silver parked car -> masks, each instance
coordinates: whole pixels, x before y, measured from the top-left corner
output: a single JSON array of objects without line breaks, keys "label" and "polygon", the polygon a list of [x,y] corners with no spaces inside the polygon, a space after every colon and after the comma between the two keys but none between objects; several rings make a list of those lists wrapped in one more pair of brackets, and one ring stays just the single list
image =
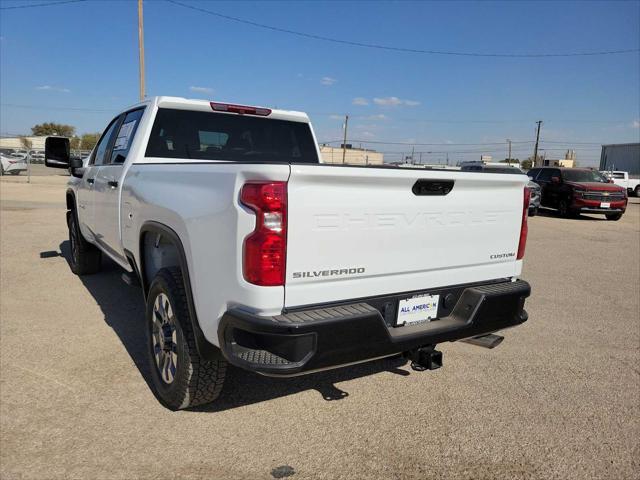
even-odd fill
[{"label": "silver parked car", "polygon": [[27,155],[6,149],[3,149],[0,153],[0,175],[10,174],[14,175],[18,175],[22,172],[28,170],[27,161]]}]

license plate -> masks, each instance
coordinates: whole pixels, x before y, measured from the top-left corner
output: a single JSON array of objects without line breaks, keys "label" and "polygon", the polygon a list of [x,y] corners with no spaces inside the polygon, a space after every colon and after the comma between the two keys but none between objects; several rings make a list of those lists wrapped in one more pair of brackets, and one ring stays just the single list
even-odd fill
[{"label": "license plate", "polygon": [[602,202],[600,205],[601,208],[610,208],[610,202]]},{"label": "license plate", "polygon": [[410,325],[429,322],[437,318],[439,295],[423,295],[401,300],[399,302],[396,324],[396,326]]}]

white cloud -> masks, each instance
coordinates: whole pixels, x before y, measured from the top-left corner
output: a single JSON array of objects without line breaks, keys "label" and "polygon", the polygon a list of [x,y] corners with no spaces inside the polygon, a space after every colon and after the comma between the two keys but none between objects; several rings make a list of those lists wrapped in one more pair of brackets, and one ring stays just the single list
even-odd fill
[{"label": "white cloud", "polygon": [[327,86],[331,86],[337,82],[337,79],[330,77],[326,76],[322,78],[320,82],[321,84]]},{"label": "white cloud", "polygon": [[376,115],[371,115],[363,117],[364,118],[367,120],[385,120],[390,118],[383,114],[374,114]]},{"label": "white cloud", "polygon": [[36,90],[45,91],[52,91],[65,93],[69,93],[71,91],[67,88],[65,88],[48,85],[41,85],[43,86],[39,86],[35,87]]},{"label": "white cloud", "polygon": [[190,85],[189,90],[196,93],[204,93],[209,94],[213,93],[213,89],[208,87],[195,86],[191,86]]},{"label": "white cloud", "polygon": [[372,100],[376,105],[385,106],[398,106],[402,105],[409,106],[415,106],[420,105],[420,102],[412,100],[404,100],[394,96],[389,97],[381,97],[383,98],[377,97]]},{"label": "white cloud", "polygon": [[369,105],[369,101],[366,98],[362,97],[357,97],[352,100],[352,104],[355,105],[361,106],[365,106]]},{"label": "white cloud", "polygon": [[634,120],[632,123],[632,128],[640,128],[640,120]]}]

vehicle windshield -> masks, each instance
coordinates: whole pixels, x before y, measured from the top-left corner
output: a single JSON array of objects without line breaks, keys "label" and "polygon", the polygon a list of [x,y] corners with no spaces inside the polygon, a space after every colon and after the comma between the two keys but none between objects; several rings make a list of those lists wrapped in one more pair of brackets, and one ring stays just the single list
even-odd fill
[{"label": "vehicle windshield", "polygon": [[154,157],[245,162],[256,162],[318,163],[317,151],[309,125],[305,123],[242,115],[172,109],[159,109],[154,124],[146,151],[146,157]]},{"label": "vehicle windshield", "polygon": [[598,172],[594,170],[577,170],[567,169],[562,172],[565,181],[574,182],[591,182],[608,183],[608,179]]}]

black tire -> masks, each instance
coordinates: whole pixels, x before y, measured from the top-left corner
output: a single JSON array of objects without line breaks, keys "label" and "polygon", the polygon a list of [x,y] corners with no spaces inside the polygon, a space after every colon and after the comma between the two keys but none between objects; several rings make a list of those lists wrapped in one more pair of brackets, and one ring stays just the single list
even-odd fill
[{"label": "black tire", "polygon": [[537,215],[538,213],[538,207],[535,207],[530,209],[528,215],[529,217],[533,217]]},{"label": "black tire", "polygon": [[640,197],[640,185],[637,185],[634,190],[634,192],[636,197]]},{"label": "black tire", "polygon": [[76,212],[72,210],[67,212],[67,221],[69,233],[69,238],[71,253],[70,265],[72,272],[79,276],[96,273],[101,270],[101,252],[96,247],[85,240],[78,226]]},{"label": "black tire", "polygon": [[615,214],[608,214],[606,215],[606,219],[610,221],[617,221],[621,219],[622,217],[622,213],[617,213]]},{"label": "black tire", "polygon": [[558,213],[560,217],[567,218],[571,217],[571,215],[568,202],[566,199],[561,199],[558,204]]},{"label": "black tire", "polygon": [[[210,403],[217,399],[222,391],[227,364],[223,359],[212,361],[203,360],[198,353],[181,270],[176,267],[162,268],[156,275],[151,284],[147,298],[146,318],[147,342],[152,381],[157,396],[161,403],[173,411]],[[156,308],[156,300],[162,306],[161,313]],[[166,319],[162,312],[167,312]],[[168,306],[162,302],[168,302]]]}]

